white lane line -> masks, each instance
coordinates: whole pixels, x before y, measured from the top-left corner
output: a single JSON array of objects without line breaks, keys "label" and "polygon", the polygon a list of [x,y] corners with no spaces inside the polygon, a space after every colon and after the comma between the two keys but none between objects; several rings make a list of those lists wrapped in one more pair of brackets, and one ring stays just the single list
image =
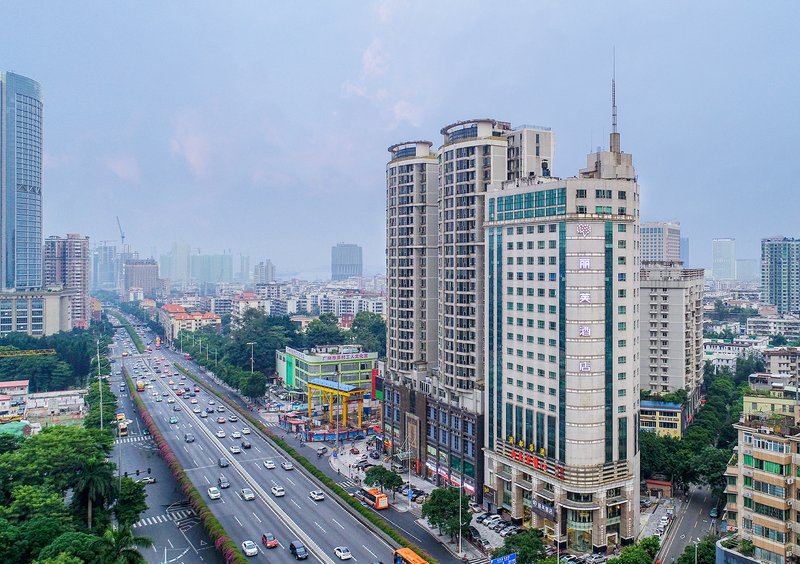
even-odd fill
[{"label": "white lane line", "polygon": [[235,520],[236,520],[238,524],[239,523],[240,526],[244,526],[243,525],[240,520],[239,522],[239,520],[238,517],[234,515]]},{"label": "white lane line", "polygon": [[287,476],[286,480],[293,485],[296,485],[294,481],[293,481],[289,478]]},{"label": "white lane line", "polygon": [[300,509],[301,509],[301,506],[293,499],[291,499],[291,502],[295,505]]},{"label": "white lane line", "polygon": [[369,548],[364,545],[361,546],[366,550],[375,558],[377,558],[377,555],[370,550]]},{"label": "white lane line", "polygon": [[336,520],[332,518],[331,519],[332,523],[333,522],[342,529],[344,530],[344,527]]},{"label": "white lane line", "polygon": [[195,459],[193,458],[192,457],[192,461],[194,465],[194,466],[198,466],[198,465]]},{"label": "white lane line", "polygon": [[321,526],[315,520],[314,524],[324,533],[322,534],[327,534],[324,528]]},{"label": "white lane line", "polygon": [[207,484],[211,484],[210,480],[206,477],[208,476],[203,475],[204,479],[206,480]]},{"label": "white lane line", "polygon": [[256,512],[252,512],[252,513],[256,520],[260,523],[262,523],[261,519],[254,513]]},{"label": "white lane line", "polygon": [[174,549],[174,546],[172,542],[171,543],[171,539],[168,538],[167,541],[172,549],[173,547]]}]

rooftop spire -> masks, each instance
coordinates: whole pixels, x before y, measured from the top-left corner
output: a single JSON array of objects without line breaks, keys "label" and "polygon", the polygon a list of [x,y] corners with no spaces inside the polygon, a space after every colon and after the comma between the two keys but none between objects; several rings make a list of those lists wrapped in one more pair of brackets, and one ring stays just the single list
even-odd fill
[{"label": "rooftop spire", "polygon": [[615,76],[615,46],[614,48],[612,61],[612,131],[610,135],[610,151],[613,153],[620,153],[620,136],[617,129],[617,112],[616,99]]}]

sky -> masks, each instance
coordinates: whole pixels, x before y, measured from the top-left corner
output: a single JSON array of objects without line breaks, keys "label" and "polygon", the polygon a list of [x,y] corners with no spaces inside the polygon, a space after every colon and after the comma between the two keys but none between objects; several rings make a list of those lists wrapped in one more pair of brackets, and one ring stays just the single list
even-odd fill
[{"label": "sky", "polygon": [[1,2],[4,26],[0,38],[0,67],[39,80],[44,92],[44,236],[78,232],[98,241],[120,239],[115,217],[119,216],[128,242],[144,256],[165,253],[175,240],[189,243],[196,252],[249,254],[252,264],[269,257],[283,276],[327,276],[331,246],[343,241],[363,246],[365,275],[385,271],[385,168],[390,144],[423,138],[441,144],[440,128],[458,120],[490,117],[507,122],[551,126],[557,138],[553,174],[572,177],[585,163],[585,154],[609,143],[612,61],[616,52],[617,101],[623,150],[632,153],[640,184],[643,220],[678,220],[690,242],[690,266],[710,266],[712,237],[736,237],[738,258],[758,258],[760,238],[773,235],[798,236],[797,142],[789,138],[800,130],[800,36],[795,30],[800,4],[792,0],[767,2],[709,1],[403,1],[206,2],[190,1]]}]

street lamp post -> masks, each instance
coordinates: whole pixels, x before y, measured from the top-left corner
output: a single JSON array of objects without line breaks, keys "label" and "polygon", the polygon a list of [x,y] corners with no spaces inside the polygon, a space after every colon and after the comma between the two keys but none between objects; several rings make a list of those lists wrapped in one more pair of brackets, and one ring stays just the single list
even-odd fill
[{"label": "street lamp post", "polygon": [[103,392],[101,376],[100,371],[100,363],[99,342],[99,338],[96,342],[97,348],[97,370],[98,384],[100,395],[100,428],[102,432],[104,424],[103,419]]},{"label": "street lamp post", "polygon": [[697,564],[698,558],[698,546],[700,542],[700,538],[696,538],[694,542],[694,563]]},{"label": "street lamp post", "polygon": [[255,342],[250,342],[246,343],[251,347],[251,374],[254,373],[254,348]]},{"label": "street lamp post", "polygon": [[340,449],[339,425],[339,421],[340,413],[339,415],[340,403],[340,397],[339,390],[341,382],[341,373],[337,371],[336,373],[337,379],[337,402],[336,425],[336,449],[340,456],[341,454]]},{"label": "street lamp post", "polygon": [[183,332],[181,332],[179,333],[180,341],[180,353],[183,354],[183,336],[184,338]]}]

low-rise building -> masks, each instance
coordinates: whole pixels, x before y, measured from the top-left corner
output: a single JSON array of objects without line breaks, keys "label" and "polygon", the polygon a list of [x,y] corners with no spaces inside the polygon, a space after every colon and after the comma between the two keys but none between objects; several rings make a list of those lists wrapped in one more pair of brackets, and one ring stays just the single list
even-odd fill
[{"label": "low-rise building", "polygon": [[14,381],[0,381],[0,395],[10,396],[12,404],[25,404],[29,393],[29,380],[16,380]]},{"label": "low-rise building", "polygon": [[288,389],[306,392],[308,381],[317,378],[335,381],[363,389],[372,394],[373,370],[377,370],[378,352],[365,352],[360,345],[336,345],[314,348],[309,351],[301,351],[288,347],[283,351],[276,351],[276,360],[278,377]]},{"label": "low-rise building", "polygon": [[720,339],[703,339],[703,360],[711,363],[716,374],[721,369],[726,368],[732,373],[736,371],[737,359],[746,357],[757,354],[750,343],[743,343]]},{"label": "low-rise building", "polygon": [[764,359],[767,372],[775,374],[790,374],[796,377],[800,376],[800,347],[776,347],[770,348],[764,351]]},{"label": "low-rise building", "polygon": [[788,340],[800,339],[800,318],[796,316],[790,316],[758,317],[747,318],[747,334],[754,336],[765,336],[784,335]]},{"label": "low-rise building", "polygon": [[42,417],[57,416],[67,414],[79,414],[83,412],[84,404],[84,399],[89,390],[85,389],[79,389],[77,390],[66,390],[29,394],[27,403],[26,416],[31,417]]},{"label": "low-rise building", "polygon": [[176,304],[165,304],[159,311],[159,323],[164,328],[165,338],[167,342],[171,342],[178,337],[181,331],[193,332],[207,326],[213,326],[218,333],[221,328],[221,316],[208,312],[187,312],[184,307]]},{"label": "low-rise building", "polygon": [[0,337],[4,337],[12,332],[19,332],[34,336],[48,336],[61,331],[71,331],[73,327],[72,322],[72,299],[75,294],[75,290],[66,290],[57,286],[43,290],[4,292],[0,294]]},{"label": "low-rise building", "polygon": [[640,418],[639,422],[641,431],[653,432],[660,436],[666,436],[681,439],[688,423],[689,415],[685,405],[678,403],[647,400],[640,400]]}]

